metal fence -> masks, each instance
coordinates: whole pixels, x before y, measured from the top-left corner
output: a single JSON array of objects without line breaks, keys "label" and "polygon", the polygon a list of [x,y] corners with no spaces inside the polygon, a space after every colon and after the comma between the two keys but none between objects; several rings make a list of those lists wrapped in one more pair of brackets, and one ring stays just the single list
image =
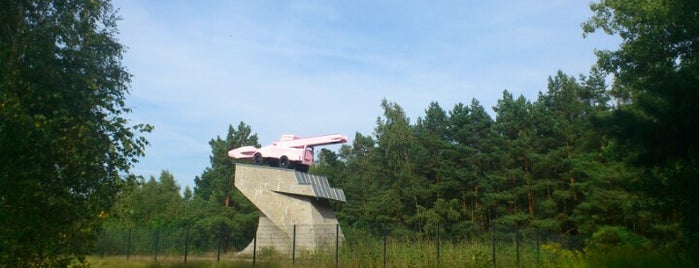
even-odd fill
[{"label": "metal fence", "polygon": [[287,262],[291,264],[303,263],[312,266],[348,266],[399,267],[403,266],[436,267],[461,266],[465,264],[478,267],[490,266],[494,267],[549,266],[556,263],[555,257],[546,252],[545,244],[568,249],[579,249],[583,246],[581,238],[574,236],[556,234],[535,229],[493,224],[487,231],[474,232],[464,236],[451,236],[437,225],[435,231],[406,235],[401,235],[389,226],[380,227],[379,232],[372,234],[349,229],[347,234],[343,234],[340,225],[293,225],[277,227],[261,226],[248,246],[231,245],[232,237],[224,232],[195,233],[192,228],[113,228],[104,230],[97,242],[93,255],[100,257],[146,258],[156,261],[167,259],[185,263],[192,259],[214,261],[245,260],[254,266],[259,262]]}]

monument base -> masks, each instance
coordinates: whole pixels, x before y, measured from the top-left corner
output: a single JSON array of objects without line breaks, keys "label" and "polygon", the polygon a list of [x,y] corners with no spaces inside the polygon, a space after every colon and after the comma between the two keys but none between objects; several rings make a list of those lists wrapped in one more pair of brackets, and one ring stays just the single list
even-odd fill
[{"label": "monument base", "polygon": [[246,254],[252,254],[255,246],[258,253],[262,250],[270,249],[283,254],[287,254],[294,251],[298,254],[303,251],[313,251],[325,248],[331,248],[344,241],[344,236],[328,199],[332,199],[344,202],[345,198],[343,190],[330,187],[326,177],[312,175],[288,169],[240,164],[236,164],[235,186],[261,211],[256,233],[256,240],[252,241],[241,253]]}]

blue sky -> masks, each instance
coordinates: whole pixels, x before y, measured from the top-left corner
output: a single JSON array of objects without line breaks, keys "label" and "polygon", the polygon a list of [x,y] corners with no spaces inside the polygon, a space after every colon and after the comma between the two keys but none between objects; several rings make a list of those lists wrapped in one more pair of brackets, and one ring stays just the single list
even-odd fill
[{"label": "blue sky", "polygon": [[583,39],[580,25],[591,15],[588,6],[589,0],[512,1],[162,1],[118,0],[113,3],[122,18],[119,24],[119,41],[128,48],[122,62],[133,76],[128,104],[134,111],[128,117],[135,123],[148,123],[156,127],[147,137],[151,143],[142,159],[131,171],[137,174],[157,177],[162,170],[170,170],[182,187],[194,187],[193,179],[209,165],[210,148],[208,141],[217,136],[225,136],[229,125],[236,126],[242,121],[251,126],[263,145],[271,143],[284,133],[305,136],[340,133],[353,137],[355,133],[372,134],[378,117],[383,114],[379,104],[383,98],[401,105],[413,122],[422,115],[430,102],[435,100],[447,111],[457,103],[469,103],[473,97],[490,111],[505,90],[534,100],[539,91],[545,91],[548,77],[561,70],[570,75],[586,74],[595,61],[594,49],[616,49],[619,40],[602,34],[594,34]]}]

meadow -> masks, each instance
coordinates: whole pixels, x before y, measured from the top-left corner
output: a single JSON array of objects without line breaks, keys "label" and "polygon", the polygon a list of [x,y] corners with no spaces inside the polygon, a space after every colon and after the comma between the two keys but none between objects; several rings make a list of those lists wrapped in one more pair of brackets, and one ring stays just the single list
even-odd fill
[{"label": "meadow", "polygon": [[251,255],[242,255],[229,252],[221,255],[217,262],[215,252],[188,257],[186,264],[182,256],[168,255],[157,256],[157,260],[152,256],[132,256],[127,260],[125,256],[91,256],[87,259],[92,267],[209,267],[213,268],[224,267],[574,267],[692,267],[687,255],[667,250],[649,250],[631,247],[619,247],[600,249],[569,250],[562,248],[560,244],[548,242],[540,244],[526,243],[518,246],[512,243],[498,243],[493,252],[493,244],[485,240],[453,243],[441,242],[438,248],[435,240],[413,241],[387,241],[385,248],[381,239],[347,243],[336,252],[334,246],[312,252],[297,252],[297,256],[292,259],[290,255],[266,249],[258,249],[254,261]]}]

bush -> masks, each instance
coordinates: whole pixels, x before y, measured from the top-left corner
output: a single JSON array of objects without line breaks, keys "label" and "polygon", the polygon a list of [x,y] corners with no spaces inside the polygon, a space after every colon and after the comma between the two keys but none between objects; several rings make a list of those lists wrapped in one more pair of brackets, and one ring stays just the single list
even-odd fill
[{"label": "bush", "polygon": [[610,247],[620,247],[628,245],[633,247],[642,248],[650,248],[650,240],[623,227],[619,226],[602,226],[596,231],[588,241],[588,248],[598,248],[602,249]]}]

